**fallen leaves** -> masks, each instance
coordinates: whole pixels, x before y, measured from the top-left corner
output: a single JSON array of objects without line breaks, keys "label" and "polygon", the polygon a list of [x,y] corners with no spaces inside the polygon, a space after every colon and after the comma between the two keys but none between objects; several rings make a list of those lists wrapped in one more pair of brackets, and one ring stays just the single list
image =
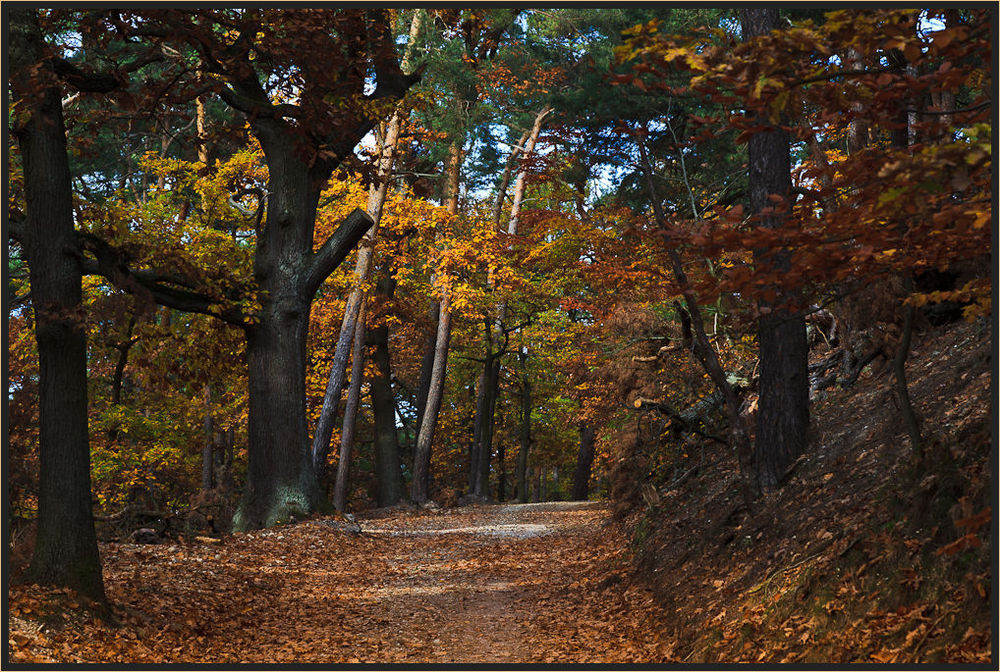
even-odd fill
[{"label": "fallen leaves", "polygon": [[346,535],[316,521],[224,538],[221,542],[162,545],[104,544],[105,585],[121,623],[120,628],[77,617],[49,630],[31,630],[45,615],[74,614],[72,593],[16,585],[10,592],[12,625],[8,640],[12,662],[189,663],[276,663],[641,662],[670,660],[651,594],[627,583],[606,581],[627,563],[624,539],[611,528],[601,526],[607,510],[589,505],[528,507],[479,507],[436,515],[402,515],[363,522],[364,534]]}]

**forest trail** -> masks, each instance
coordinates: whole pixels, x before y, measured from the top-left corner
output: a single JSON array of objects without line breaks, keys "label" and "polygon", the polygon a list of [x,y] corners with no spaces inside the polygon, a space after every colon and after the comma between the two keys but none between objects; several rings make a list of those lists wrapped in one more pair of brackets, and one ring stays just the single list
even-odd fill
[{"label": "forest trail", "polygon": [[[23,607],[14,628],[19,631],[21,660],[81,662],[356,663],[494,663],[657,662],[670,657],[658,634],[663,631],[649,592],[622,580],[627,570],[627,542],[609,522],[605,503],[554,503],[478,506],[433,511],[405,511],[360,519],[360,535],[335,529],[333,520],[317,519],[224,539],[221,543],[109,544],[103,546],[107,590],[124,622],[117,630],[92,621],[75,621],[30,633]],[[38,599],[26,593],[14,596],[15,610]]]}]

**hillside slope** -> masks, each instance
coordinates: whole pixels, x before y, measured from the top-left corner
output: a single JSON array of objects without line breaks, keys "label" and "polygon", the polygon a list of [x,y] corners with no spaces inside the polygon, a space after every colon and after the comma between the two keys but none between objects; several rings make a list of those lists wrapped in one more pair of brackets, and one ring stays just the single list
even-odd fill
[{"label": "hillside slope", "polygon": [[910,389],[928,447],[923,460],[913,456],[890,386],[888,367],[871,366],[850,389],[831,388],[818,394],[812,404],[812,444],[781,490],[746,511],[738,490],[735,458],[716,444],[705,444],[704,467],[678,486],[663,484],[617,510],[631,530],[639,571],[668,613],[668,633],[677,643],[676,655],[685,662],[843,662],[893,663],[926,662],[989,663],[991,651],[991,595],[995,605],[992,470],[991,340],[987,324],[960,324],[928,331],[914,345],[908,365]]}]

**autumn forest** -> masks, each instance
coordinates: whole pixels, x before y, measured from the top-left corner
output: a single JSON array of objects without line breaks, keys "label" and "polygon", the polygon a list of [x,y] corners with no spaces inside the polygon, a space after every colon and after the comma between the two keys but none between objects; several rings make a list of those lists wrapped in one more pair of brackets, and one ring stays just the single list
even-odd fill
[{"label": "autumn forest", "polygon": [[6,663],[558,663],[940,663],[996,665],[995,378],[993,152],[995,8],[891,9],[622,7],[482,8],[51,8],[4,3],[5,59],[8,74],[5,523],[8,531]]}]

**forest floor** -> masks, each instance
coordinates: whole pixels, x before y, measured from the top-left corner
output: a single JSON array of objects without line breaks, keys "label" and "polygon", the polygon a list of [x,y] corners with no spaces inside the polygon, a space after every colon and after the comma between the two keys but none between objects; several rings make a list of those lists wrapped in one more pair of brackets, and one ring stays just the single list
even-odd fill
[{"label": "forest floor", "polygon": [[[811,407],[811,443],[781,487],[747,507],[741,498],[736,457],[726,448],[711,443],[691,447],[676,479],[669,470],[644,497],[639,491],[616,501],[616,516],[631,532],[639,579],[653,587],[658,604],[664,605],[666,629],[678,644],[673,653],[686,663],[836,663],[869,664],[956,663],[990,665],[995,649],[996,603],[996,468],[993,340],[984,321],[927,328],[916,337],[907,365],[909,391],[922,426],[923,456],[913,452],[892,388],[890,367],[878,359],[851,388],[832,387],[813,396]],[[644,471],[626,481],[642,484]],[[829,353],[819,349],[810,358],[821,359]]]},{"label": "forest floor", "polygon": [[538,504],[479,506],[433,511],[398,511],[360,518],[361,533],[352,534],[338,521],[320,518],[263,531],[228,536],[218,543],[102,544],[107,593],[122,624],[111,627],[74,609],[79,603],[72,595],[26,586],[11,588],[10,662],[177,663],[513,663],[651,662],[669,659],[669,649],[660,638],[659,614],[648,589],[626,582],[628,543],[608,520],[606,504],[555,502]]},{"label": "forest floor", "polygon": [[812,399],[812,445],[781,489],[746,507],[740,499],[735,458],[726,448],[691,450],[678,481],[665,474],[651,484],[647,466],[633,475],[634,493],[611,506],[599,502],[477,506],[452,509],[372,511],[358,517],[362,532],[354,534],[343,520],[319,518],[219,540],[177,540],[155,545],[101,543],[106,588],[121,625],[109,626],[88,615],[73,595],[26,585],[9,588],[9,662],[176,663],[737,663],[944,663],[991,665],[996,610],[993,428],[991,339],[980,325],[959,324],[921,334],[908,364],[910,389],[926,434],[925,456],[914,456],[899,418],[885,365],[872,367],[849,389],[831,388]]}]

